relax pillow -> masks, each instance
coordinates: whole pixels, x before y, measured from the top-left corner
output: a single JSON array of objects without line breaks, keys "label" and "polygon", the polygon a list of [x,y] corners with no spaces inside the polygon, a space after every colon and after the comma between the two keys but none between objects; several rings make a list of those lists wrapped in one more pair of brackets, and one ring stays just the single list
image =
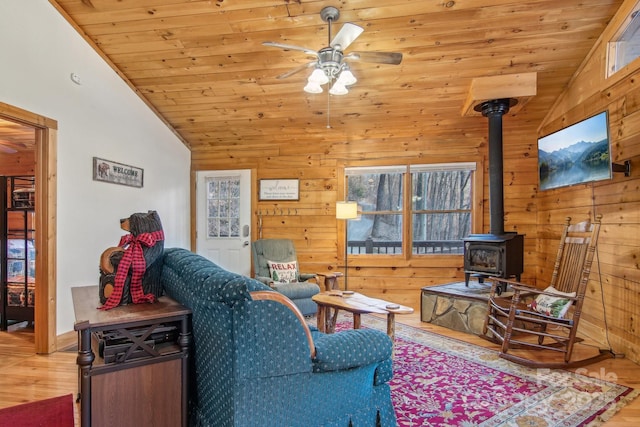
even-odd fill
[{"label": "relax pillow", "polygon": [[298,274],[297,261],[285,262],[279,262],[267,261],[268,264],[270,277],[273,281],[283,283],[294,283],[298,281]]},{"label": "relax pillow", "polygon": [[571,297],[572,298],[576,296],[576,292],[566,293],[559,291],[552,286],[548,286],[543,292],[551,293],[558,296],[554,296],[543,294],[538,295],[531,303],[531,308],[540,313],[551,317],[562,318],[566,314],[572,303]]}]

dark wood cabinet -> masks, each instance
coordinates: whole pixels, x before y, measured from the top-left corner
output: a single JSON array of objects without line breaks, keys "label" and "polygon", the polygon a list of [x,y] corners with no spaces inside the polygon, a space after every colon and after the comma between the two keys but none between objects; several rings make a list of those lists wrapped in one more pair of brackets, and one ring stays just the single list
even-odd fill
[{"label": "dark wood cabinet", "polygon": [[121,306],[105,311],[98,310],[99,304],[98,286],[72,288],[72,292],[76,321],[74,328],[78,333],[78,353],[80,417],[82,427],[100,427],[105,426],[122,427],[133,426],[165,427],[188,426],[188,381],[189,349],[191,341],[190,310],[166,296],[160,297],[155,304],[136,304]]}]

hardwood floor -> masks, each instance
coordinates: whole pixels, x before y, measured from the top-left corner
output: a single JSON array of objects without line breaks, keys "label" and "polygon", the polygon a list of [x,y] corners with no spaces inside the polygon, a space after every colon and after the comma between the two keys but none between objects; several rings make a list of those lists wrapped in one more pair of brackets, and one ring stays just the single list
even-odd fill
[{"label": "hardwood floor", "polygon": [[[32,327],[27,326],[26,322],[21,324],[10,327],[8,332],[4,331],[0,332],[0,408],[2,408],[72,393],[75,399],[78,389],[78,378],[76,362],[77,353],[60,351],[49,355],[41,355],[35,354],[34,332]],[[76,425],[79,426],[79,416],[78,407],[76,403],[74,410]]]},{"label": "hardwood floor", "polygon": [[[78,389],[78,382],[76,362],[76,353],[72,351],[59,351],[50,355],[34,355],[34,337],[32,328],[21,326],[7,332],[0,332],[0,408],[71,393],[76,397]],[[640,388],[640,366],[626,359],[609,359],[583,368],[580,373],[587,375],[600,376],[606,375],[606,380],[612,380],[616,376],[615,382],[635,388]],[[397,323],[402,323],[485,347],[495,347],[494,345],[479,337],[434,326],[420,321],[420,314],[417,312],[411,315],[396,316]],[[640,425],[640,396],[625,407],[608,422],[606,426],[634,427]],[[76,425],[79,426],[78,404],[75,408]]]}]

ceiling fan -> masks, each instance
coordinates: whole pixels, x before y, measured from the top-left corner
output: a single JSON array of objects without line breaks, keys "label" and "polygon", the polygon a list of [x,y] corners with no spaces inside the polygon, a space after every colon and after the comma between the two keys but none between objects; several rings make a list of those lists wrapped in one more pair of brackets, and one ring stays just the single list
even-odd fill
[{"label": "ceiling fan", "polygon": [[283,79],[309,68],[315,68],[310,76],[304,90],[311,93],[322,93],[321,85],[335,81],[329,92],[334,95],[341,95],[349,92],[346,88],[357,81],[349,69],[348,61],[358,61],[374,63],[397,65],[402,62],[402,53],[392,52],[352,52],[345,54],[344,52],[357,38],[365,29],[352,23],[345,23],[332,40],[332,23],[338,20],[340,14],[337,8],[329,6],[321,10],[320,15],[323,21],[328,23],[328,46],[316,51],[309,48],[267,41],[263,45],[281,48],[285,50],[298,50],[316,58],[308,63],[277,76],[278,79]]}]

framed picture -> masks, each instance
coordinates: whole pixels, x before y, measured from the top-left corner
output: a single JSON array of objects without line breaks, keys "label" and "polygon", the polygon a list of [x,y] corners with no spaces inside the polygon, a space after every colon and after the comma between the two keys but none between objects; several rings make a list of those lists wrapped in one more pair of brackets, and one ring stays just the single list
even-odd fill
[{"label": "framed picture", "polygon": [[141,188],[143,185],[143,169],[132,166],[95,157],[93,159],[93,180],[129,186]]},{"label": "framed picture", "polygon": [[299,179],[264,179],[259,181],[259,200],[285,200],[294,201],[299,200]]}]

